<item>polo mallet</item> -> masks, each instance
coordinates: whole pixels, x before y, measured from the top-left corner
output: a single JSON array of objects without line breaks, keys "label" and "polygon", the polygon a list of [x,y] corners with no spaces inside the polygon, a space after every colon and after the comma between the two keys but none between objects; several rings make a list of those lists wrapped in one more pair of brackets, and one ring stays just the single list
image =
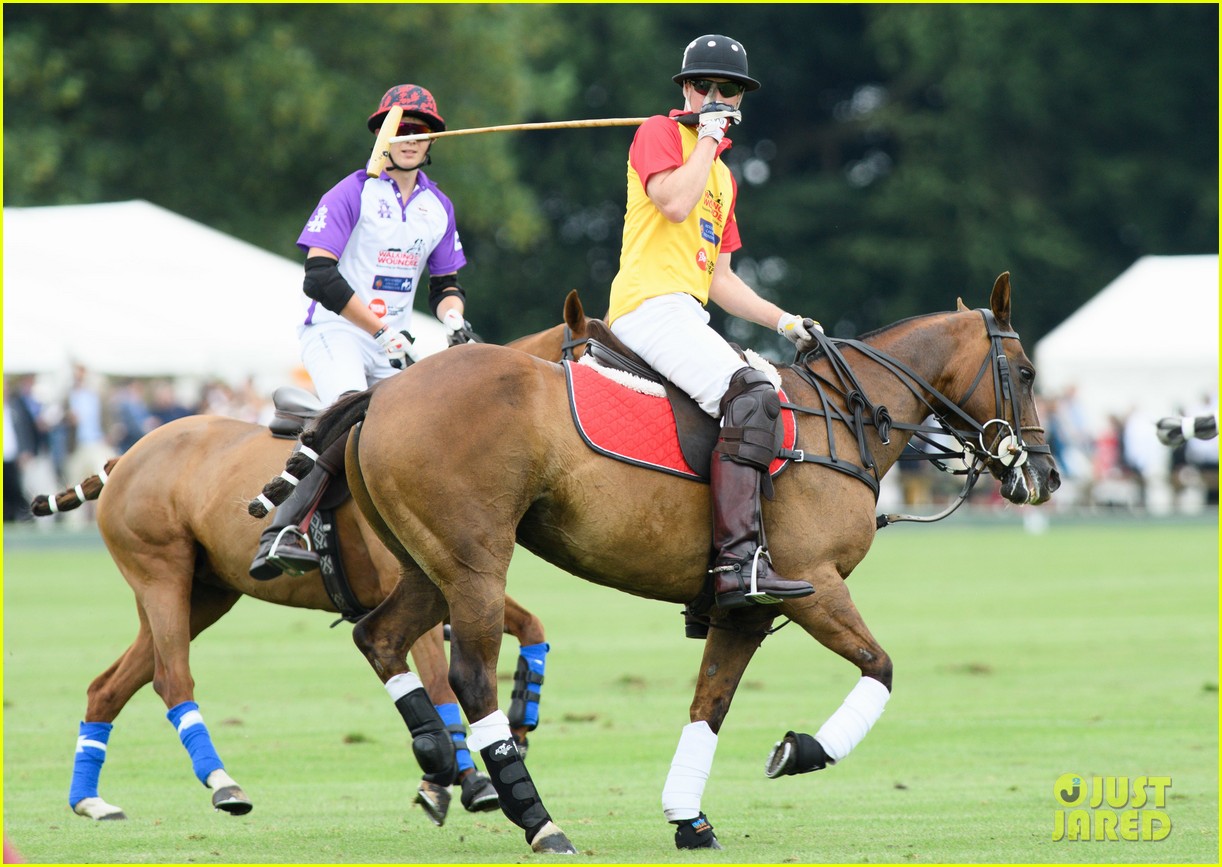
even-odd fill
[{"label": "polo mallet", "polygon": [[389,161],[389,142],[392,136],[397,132],[403,116],[403,106],[394,105],[388,110],[375,140],[367,166],[367,175],[374,178],[379,177]]},{"label": "polo mallet", "polygon": [[640,126],[647,118],[613,118],[515,124],[424,133],[402,136],[392,136],[387,139],[386,145],[403,142],[430,140],[445,137],[497,132],[583,128],[629,126]]}]

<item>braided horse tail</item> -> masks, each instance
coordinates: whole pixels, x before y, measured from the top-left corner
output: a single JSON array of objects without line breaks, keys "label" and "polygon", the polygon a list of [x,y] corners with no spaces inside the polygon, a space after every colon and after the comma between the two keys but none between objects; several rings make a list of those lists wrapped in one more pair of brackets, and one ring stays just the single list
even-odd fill
[{"label": "braided horse tail", "polygon": [[115,457],[108,460],[98,474],[90,476],[72,488],[64,490],[54,495],[38,495],[33,498],[30,506],[33,516],[44,517],[77,509],[86,502],[96,500],[101,492],[119,458]]},{"label": "braided horse tail", "polygon": [[311,421],[299,436],[300,446],[288,459],[284,471],[265,485],[260,495],[250,501],[247,508],[249,514],[257,518],[264,517],[286,500],[296,486],[298,480],[311,472],[320,455],[364,418],[375,385],[367,390],[345,394]]}]

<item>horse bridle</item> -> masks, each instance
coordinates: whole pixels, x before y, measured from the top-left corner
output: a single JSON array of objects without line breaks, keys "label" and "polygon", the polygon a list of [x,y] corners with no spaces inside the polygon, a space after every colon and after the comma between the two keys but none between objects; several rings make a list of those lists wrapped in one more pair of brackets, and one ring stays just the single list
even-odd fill
[{"label": "horse bridle", "polygon": [[[989,350],[967,392],[958,403],[945,396],[908,365],[859,340],[826,337],[820,331],[813,334],[819,346],[800,356],[791,369],[821,396],[824,409],[814,409],[787,403],[782,405],[795,411],[826,417],[828,427],[829,457],[797,455],[794,460],[822,464],[849,474],[866,483],[878,498],[880,474],[865,441],[865,426],[874,425],[884,446],[890,443],[890,430],[903,430],[929,443],[932,435],[948,434],[960,444],[962,452],[948,452],[926,458],[937,462],[939,457],[963,458],[968,464],[967,470],[951,471],[968,477],[960,497],[944,512],[929,518],[910,516],[879,516],[880,525],[897,520],[933,521],[947,516],[964,501],[984,468],[994,465],[1006,470],[1022,466],[1030,453],[1051,454],[1048,444],[1026,444],[1022,433],[1043,433],[1042,426],[1021,424],[1019,401],[1015,399],[1015,386],[1001,341],[1020,338],[1014,330],[1002,330],[991,310],[980,308],[989,340]],[[895,375],[928,407],[938,426],[893,422],[885,406],[873,404],[862,389],[842,353],[841,347],[853,348]],[[995,416],[982,424],[962,410],[989,370],[995,371],[994,384]],[[861,466],[836,457],[831,425],[837,417],[853,430],[858,442]],[[802,362],[821,352],[827,358],[839,385],[823,378]],[[823,383],[840,392],[851,415],[832,408]],[[921,389],[934,399],[928,401],[920,394]],[[1004,417],[1007,402],[1010,408],[1010,418]]]},{"label": "horse bridle", "polygon": [[[982,308],[977,311],[982,315],[990,342],[990,349],[969,389],[961,402],[966,404],[990,368],[994,370],[994,398],[997,416],[981,424],[967,417],[977,436],[978,449],[973,449],[971,443],[962,440],[966,450],[975,452],[1007,469],[1022,466],[1027,460],[1029,453],[1051,454],[1051,447],[1046,444],[1025,444],[1022,436],[1023,432],[1044,433],[1043,427],[1038,425],[1021,425],[1020,404],[1015,398],[1015,386],[1001,340],[1008,338],[1018,340],[1020,336],[1013,330],[1002,330],[991,310]],[[996,426],[999,432],[993,438],[991,447],[985,443],[987,431]],[[1007,401],[1011,410],[1011,417],[1007,419],[1002,417]]]}]

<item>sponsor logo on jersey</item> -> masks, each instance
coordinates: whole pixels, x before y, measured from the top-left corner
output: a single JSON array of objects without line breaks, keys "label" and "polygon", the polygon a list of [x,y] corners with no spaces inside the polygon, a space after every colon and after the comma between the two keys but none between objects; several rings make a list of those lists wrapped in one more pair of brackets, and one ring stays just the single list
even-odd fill
[{"label": "sponsor logo on jersey", "polygon": [[407,293],[412,292],[414,281],[412,277],[390,276],[383,276],[379,275],[374,277],[373,286],[374,292],[384,292]]},{"label": "sponsor logo on jersey", "polygon": [[715,223],[720,224],[724,224],[725,220],[724,215],[724,205],[720,195],[715,198],[710,191],[705,189],[702,204],[703,208],[709,211],[712,216]]},{"label": "sponsor logo on jersey", "polygon": [[387,312],[387,306],[385,301],[379,298],[374,298],[367,304],[370,311],[380,318],[383,318]]},{"label": "sponsor logo on jersey", "polygon": [[701,236],[704,240],[715,246],[719,245],[720,240],[715,231],[714,225],[710,222],[700,218],[699,223]]},{"label": "sponsor logo on jersey", "polygon": [[376,264],[380,267],[392,267],[412,269],[418,269],[420,262],[419,252],[414,248],[408,251],[397,249],[380,250],[377,255],[377,260]]},{"label": "sponsor logo on jersey", "polygon": [[709,262],[708,255],[705,249],[701,247],[696,254],[696,263],[701,270],[707,271]]}]

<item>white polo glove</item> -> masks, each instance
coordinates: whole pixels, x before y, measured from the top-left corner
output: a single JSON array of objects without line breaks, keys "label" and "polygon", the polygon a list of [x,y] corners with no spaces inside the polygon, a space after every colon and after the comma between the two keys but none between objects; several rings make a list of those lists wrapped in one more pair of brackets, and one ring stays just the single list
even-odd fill
[{"label": "white polo glove", "polygon": [[478,342],[472,330],[471,324],[464,319],[462,315],[453,309],[449,309],[443,316],[441,320],[446,329],[447,347]]},{"label": "white polo glove", "polygon": [[818,344],[813,332],[823,333],[823,328],[819,322],[810,318],[804,318],[784,312],[778,321],[776,328],[777,332],[793,343],[799,352],[804,353],[816,348]]},{"label": "white polo glove", "polygon": [[412,352],[412,341],[409,334],[405,331],[394,331],[384,328],[375,334],[374,338],[385,352],[392,367],[401,370],[406,368],[410,364],[407,360],[410,355],[412,361],[417,360]]}]

